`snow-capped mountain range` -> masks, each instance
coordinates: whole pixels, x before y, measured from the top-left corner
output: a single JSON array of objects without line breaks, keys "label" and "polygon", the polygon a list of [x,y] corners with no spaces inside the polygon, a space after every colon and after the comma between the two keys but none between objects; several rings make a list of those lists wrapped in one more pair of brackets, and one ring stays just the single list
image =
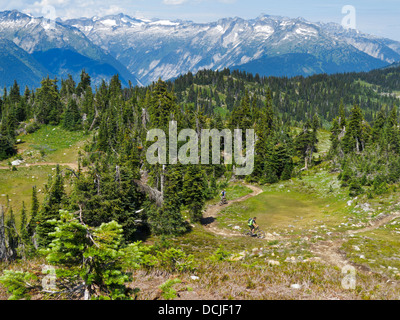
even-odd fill
[{"label": "snow-capped mountain range", "polygon": [[[93,43],[79,30],[62,23],[42,18],[38,18],[13,10],[0,12],[0,42],[9,44],[0,46],[0,79],[4,81],[0,85],[11,85],[15,78],[23,89],[24,85],[37,86],[43,78],[48,75],[52,77],[65,78],[70,73],[76,81],[84,68],[92,77],[94,85],[99,84],[102,78],[108,80],[115,74],[119,74],[123,83],[127,84],[130,79],[136,84],[136,79],[120,62]],[[11,42],[21,50],[16,50],[12,47]],[[10,59],[16,63],[9,63]]]},{"label": "snow-capped mountain range", "polygon": [[[54,74],[59,75],[61,70],[64,75],[70,69],[76,70],[86,64],[90,65],[97,78],[110,77],[110,72],[117,71],[125,82],[130,81],[134,84],[148,84],[160,78],[165,80],[176,77],[189,71],[194,72],[203,69],[212,69],[235,68],[262,75],[287,76],[359,71],[367,71],[400,61],[400,42],[373,36],[354,30],[346,29],[337,24],[312,23],[300,18],[293,19],[282,17],[263,15],[255,19],[228,18],[209,23],[195,23],[190,21],[150,20],[133,18],[123,14],[98,17],[55,21],[51,23],[43,18],[36,18],[14,11],[0,12],[0,39],[7,39],[26,52]],[[100,66],[104,68],[104,72],[95,72]],[[74,64],[71,68],[68,63]],[[75,55],[73,59],[69,55]]]}]

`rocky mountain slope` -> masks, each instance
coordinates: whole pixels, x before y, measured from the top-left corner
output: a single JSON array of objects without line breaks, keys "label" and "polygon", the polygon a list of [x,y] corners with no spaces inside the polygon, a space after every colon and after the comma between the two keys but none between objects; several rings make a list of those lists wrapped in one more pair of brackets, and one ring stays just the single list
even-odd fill
[{"label": "rocky mountain slope", "polygon": [[[14,71],[8,76],[19,81],[23,85],[38,85],[38,81],[29,79],[21,75],[24,69],[31,69],[30,65],[34,64],[41,65],[40,72],[35,74],[40,79],[48,75],[60,78],[65,77],[69,72],[75,79],[79,79],[79,75],[84,67],[87,72],[100,76],[93,79],[94,84],[99,84],[102,78],[109,79],[116,73],[120,74],[122,80],[126,85],[129,80],[135,82],[134,76],[122,65],[113,57],[105,52],[94,44],[79,30],[60,23],[43,18],[37,18],[15,11],[8,11],[0,12],[0,39],[11,41],[21,50],[19,56],[31,55],[30,60],[36,60],[36,63],[32,62],[27,65],[12,65]],[[9,67],[5,60],[0,60],[1,67]],[[11,83],[3,79],[1,85],[8,85]],[[58,54],[53,53],[58,50]],[[40,57],[39,62],[36,58]]]},{"label": "rocky mountain slope", "polygon": [[[99,84],[102,79],[108,80],[112,75],[118,73],[123,84],[146,85],[161,78],[165,80],[174,78],[189,71],[194,72],[203,69],[221,70],[225,68],[238,69],[262,75],[285,76],[301,75],[306,76],[318,73],[331,73],[358,71],[368,71],[386,66],[400,61],[400,43],[392,40],[372,36],[331,23],[327,24],[309,22],[301,18],[293,19],[282,17],[263,15],[255,19],[228,18],[209,23],[195,23],[190,21],[148,20],[135,18],[122,14],[99,17],[52,21],[42,18],[37,18],[15,11],[0,12],[0,39],[11,41],[37,62],[28,63],[25,69],[30,71],[33,64],[40,65],[41,71],[35,73],[39,78],[49,74],[60,78],[70,74],[77,79],[82,68],[94,76],[94,84]],[[22,76],[22,66],[15,65],[15,70],[11,75],[24,84],[35,82],[32,77]],[[4,79],[2,85],[10,85],[9,81]],[[5,60],[1,60],[0,67],[5,68],[4,64]]]},{"label": "rocky mountain slope", "polygon": [[353,71],[368,71],[400,60],[400,43],[386,39],[382,39],[353,30],[347,30],[339,25],[331,24],[312,23],[300,18],[294,19],[264,15],[252,20],[246,20],[239,18],[229,18],[210,23],[201,24],[188,21],[151,20],[135,19],[123,14],[87,19],[74,19],[62,23],[78,28],[94,43],[109,53],[122,63],[144,83],[155,81],[160,77],[164,79],[172,78],[188,71],[195,72],[202,69],[218,69],[238,67],[243,70],[257,72],[262,75],[308,75],[316,73],[331,73]]}]

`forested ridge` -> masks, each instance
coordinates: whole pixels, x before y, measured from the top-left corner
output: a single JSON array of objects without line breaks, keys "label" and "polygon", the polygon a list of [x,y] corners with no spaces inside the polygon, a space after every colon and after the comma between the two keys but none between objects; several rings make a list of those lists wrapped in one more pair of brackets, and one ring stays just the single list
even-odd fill
[{"label": "forested ridge", "polygon": [[[370,72],[287,78],[262,77],[238,71],[201,71],[196,74],[189,73],[171,81],[158,81],[147,87],[123,87],[117,75],[93,89],[89,73],[82,71],[79,84],[70,77],[61,80],[45,78],[38,89],[25,88],[23,94],[16,81],[9,91],[5,88],[0,103],[0,160],[17,158],[18,136],[34,132],[44,125],[57,125],[71,132],[80,131],[92,139],[79,154],[77,170],[61,170],[59,166],[46,185],[44,201],[39,204],[36,187],[32,188],[32,206],[21,211],[21,225],[17,226],[11,203],[3,208],[0,219],[0,260],[11,261],[43,254],[49,262],[60,266],[61,274],[70,282],[65,290],[70,296],[103,297],[121,299],[134,295],[123,285],[130,277],[125,271],[128,256],[131,269],[141,265],[152,266],[167,262],[169,255],[178,256],[185,261],[183,268],[192,269],[192,258],[179,251],[158,252],[142,246],[136,241],[149,235],[176,236],[191,232],[193,225],[200,222],[206,201],[213,199],[232,179],[266,185],[299,177],[313,166],[323,164],[332,172],[338,172],[342,187],[348,189],[350,195],[368,194],[371,198],[397,186],[400,181],[400,148],[398,83],[400,67]],[[254,169],[251,175],[234,177],[233,165],[171,164],[149,165],[146,160],[146,151],[155,141],[146,141],[147,132],[152,129],[160,129],[167,133],[171,121],[176,121],[179,130],[191,128],[199,135],[202,129],[254,129],[256,135]],[[29,289],[20,285],[34,275],[27,273],[14,274],[10,271],[0,279],[11,288],[18,288],[16,298],[25,297]],[[321,154],[318,149],[318,134],[319,130],[330,131],[330,151]],[[11,170],[19,169],[10,165]]]},{"label": "forested ridge", "polygon": [[294,124],[311,120],[315,112],[323,120],[327,121],[326,125],[339,115],[338,105],[342,99],[347,111],[356,103],[362,108],[366,121],[373,122],[377,113],[383,107],[389,109],[398,102],[397,92],[399,87],[399,68],[389,68],[365,73],[353,73],[329,75],[324,74],[307,77],[300,76],[291,78],[281,77],[264,77],[234,70],[213,71],[207,70],[201,71],[194,75],[190,73],[179,77],[169,84],[171,89],[173,85],[178,102],[198,104],[203,108],[207,114],[212,114],[215,109],[222,106],[231,111],[234,107],[238,106],[247,88],[251,93],[251,104],[260,107],[265,100],[267,89],[271,91],[273,105],[277,108],[284,121]]}]

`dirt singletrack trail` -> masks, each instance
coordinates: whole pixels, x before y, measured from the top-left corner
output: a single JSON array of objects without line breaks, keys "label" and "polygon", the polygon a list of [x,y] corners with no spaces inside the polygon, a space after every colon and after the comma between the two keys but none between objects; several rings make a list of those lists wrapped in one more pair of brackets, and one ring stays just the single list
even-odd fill
[{"label": "dirt singletrack trail", "polygon": [[318,242],[311,247],[311,252],[321,259],[323,262],[342,268],[349,265],[354,265],[349,261],[344,253],[340,249],[343,244],[347,241],[349,236],[360,233],[367,232],[374,230],[380,227],[389,223],[395,219],[400,218],[400,212],[397,212],[372,222],[371,221],[369,226],[361,229],[353,230],[349,230],[340,234],[335,235],[340,237],[338,238],[340,239],[323,241]]},{"label": "dirt singletrack trail", "polygon": [[[70,168],[74,170],[78,170],[78,163],[62,163],[44,162],[40,162],[36,163],[31,163],[33,164],[26,163],[25,165],[25,163],[15,167],[20,168],[27,167],[40,166],[57,166],[57,165],[70,167]],[[7,167],[1,167],[0,165],[0,170],[7,170],[9,169],[8,165]]]},{"label": "dirt singletrack trail", "polygon": [[373,222],[371,222],[371,225],[367,227],[357,230],[350,230],[346,232],[349,234],[354,234],[366,232],[374,230],[393,221],[395,219],[399,218],[400,216],[400,212],[396,212],[392,214],[384,217]]},{"label": "dirt singletrack trail", "polygon": [[[252,185],[246,185],[245,186],[253,191],[253,192],[247,195],[237,199],[230,201],[226,205],[221,205],[218,203],[206,209],[207,210],[203,213],[203,217],[201,221],[202,225],[209,231],[217,235],[228,237],[240,237],[244,236],[239,232],[235,232],[220,228],[217,227],[217,217],[219,212],[234,203],[242,202],[248,199],[256,196],[262,193],[263,191],[262,189],[256,186]],[[276,240],[276,237],[272,237],[267,235],[264,239],[269,240]]]},{"label": "dirt singletrack trail", "polygon": [[[396,212],[392,214],[370,222],[370,225],[364,228],[355,230],[350,230],[332,235],[330,240],[319,241],[311,246],[311,251],[315,256],[319,258],[321,262],[342,268],[346,266],[353,265],[346,257],[345,253],[341,252],[340,248],[352,235],[365,232],[371,231],[389,223],[400,217],[400,212]],[[219,212],[234,203],[242,202],[250,198],[257,196],[263,192],[261,188],[251,185],[244,185],[254,191],[252,193],[237,199],[230,201],[226,204],[221,206],[219,203],[209,207],[205,211],[201,222],[206,230],[218,235],[225,237],[239,237],[243,236],[240,232],[236,232],[220,228],[217,227],[217,217]],[[272,236],[267,234],[265,240],[279,240],[279,237]]]}]

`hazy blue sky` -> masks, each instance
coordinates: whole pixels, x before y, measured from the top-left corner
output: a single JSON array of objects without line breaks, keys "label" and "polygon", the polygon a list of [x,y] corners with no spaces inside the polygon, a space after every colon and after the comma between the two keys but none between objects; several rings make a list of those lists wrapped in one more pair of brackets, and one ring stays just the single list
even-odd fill
[{"label": "hazy blue sky", "polygon": [[361,31],[394,39],[400,41],[400,0],[385,0],[381,1],[363,0],[334,1],[328,0],[276,0],[272,1],[252,0],[121,0],[117,1],[111,0],[102,0],[98,1],[90,0],[0,0],[0,10],[16,9],[36,15],[43,16],[49,15],[64,18],[101,15],[118,13],[122,12],[131,16],[146,18],[160,18],[190,20],[197,22],[206,22],[215,21],[224,17],[239,17],[247,19],[254,18],[263,13],[267,14],[285,16],[293,18],[302,17],[310,21],[334,22],[341,23],[344,16],[341,9],[346,5],[352,5],[356,10],[356,27]]}]

